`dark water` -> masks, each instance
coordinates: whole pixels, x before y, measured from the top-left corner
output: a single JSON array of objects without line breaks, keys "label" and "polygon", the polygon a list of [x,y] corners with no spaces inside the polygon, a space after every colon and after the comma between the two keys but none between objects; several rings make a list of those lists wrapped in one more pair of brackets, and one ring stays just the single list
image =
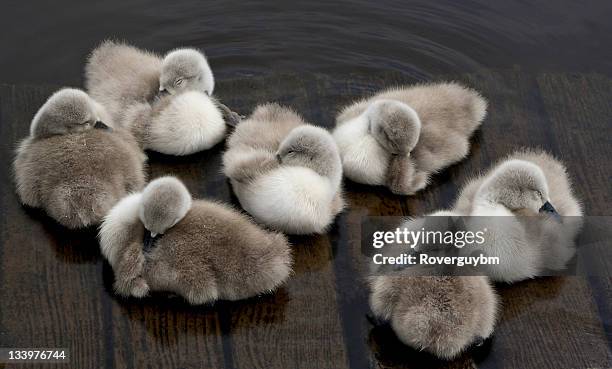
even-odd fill
[{"label": "dark water", "polygon": [[139,46],[162,52],[178,46],[189,45],[203,48],[209,56],[213,69],[219,79],[284,72],[318,71],[341,79],[346,73],[375,73],[387,70],[400,71],[414,78],[423,79],[435,74],[467,72],[483,67],[502,68],[517,66],[529,70],[594,71],[612,76],[612,0],[598,0],[587,3],[566,0],[556,1],[485,0],[471,1],[344,1],[340,2],[314,1],[303,2],[185,1],[144,0],[130,1],[110,0],[93,4],[81,1],[5,1],[0,10],[0,82],[80,85],[84,56],[102,39],[112,37],[126,40]]}]

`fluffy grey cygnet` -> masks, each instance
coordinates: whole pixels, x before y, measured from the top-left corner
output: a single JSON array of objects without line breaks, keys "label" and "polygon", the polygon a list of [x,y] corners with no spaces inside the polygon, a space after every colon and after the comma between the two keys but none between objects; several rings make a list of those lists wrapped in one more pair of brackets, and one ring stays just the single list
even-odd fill
[{"label": "fluffy grey cygnet", "polygon": [[498,299],[486,277],[476,276],[455,277],[451,276],[413,276],[391,275],[376,277],[371,284],[370,306],[375,316],[380,320],[388,321],[399,339],[405,344],[419,350],[428,352],[443,359],[453,359],[472,345],[477,345],[492,335],[494,328],[498,303]]},{"label": "fluffy grey cygnet", "polygon": [[[477,345],[492,335],[495,325],[498,307],[498,298],[486,276],[432,276],[422,265],[411,266],[388,272],[383,272],[381,266],[373,265],[370,278],[370,306],[376,321],[389,323],[399,339],[405,344],[418,350],[426,351],[444,359],[452,359],[473,345]],[[450,218],[461,214],[450,211],[437,211],[428,216],[444,217],[436,229],[444,232],[450,230],[444,228]],[[425,218],[416,218],[405,222],[399,227],[414,232],[421,231],[425,224]],[[406,251],[405,245],[387,245],[381,251],[384,256],[395,256]]]},{"label": "fluffy grey cygnet", "polygon": [[115,126],[103,107],[84,92],[76,89],[62,89],[52,95],[38,111],[32,121],[29,136],[20,143],[14,163],[14,169],[18,196],[25,205],[44,209],[48,215],[64,226],[71,228],[79,228],[97,224],[112,206],[129,192],[140,190],[144,186],[145,178],[144,168],[146,157],[131,134],[120,127]]},{"label": "fluffy grey cygnet", "polygon": [[[170,52],[163,58],[155,54],[121,43],[106,40],[92,52],[85,68],[85,84],[90,94],[107,106],[115,121],[132,131],[139,140],[143,148],[171,155],[185,155],[208,149],[223,140],[226,130],[224,116],[228,119],[234,119],[238,116],[210,95],[214,87],[214,78],[203,54],[193,49],[180,49]],[[164,91],[160,93],[160,82]]]},{"label": "fluffy grey cygnet", "polygon": [[427,186],[431,175],[463,159],[468,154],[470,146],[469,139],[482,122],[486,114],[487,102],[478,92],[457,83],[432,83],[413,86],[407,86],[390,89],[354,103],[343,109],[337,118],[337,124],[333,134],[339,148],[346,177],[356,182],[373,185],[384,185],[396,194],[411,195]]},{"label": "fluffy grey cygnet", "polygon": [[336,145],[330,134],[324,129],[307,124],[299,115],[287,108],[274,104],[268,104],[257,107],[249,119],[239,124],[228,140],[228,148],[223,157],[224,173],[230,178],[234,191],[244,209],[260,222],[283,232],[295,234],[323,233],[344,206],[341,190],[342,166]]},{"label": "fluffy grey cygnet", "polygon": [[286,280],[291,272],[292,258],[290,247],[284,235],[262,229],[246,216],[223,204],[204,200],[193,200],[185,186],[177,178],[163,177],[150,182],[142,193],[133,194],[121,200],[104,219],[99,235],[102,252],[113,268],[115,275],[114,287],[118,295],[144,297],[151,291],[166,291],[181,295],[191,304],[197,305],[222,300],[236,300],[248,298],[273,291]]},{"label": "fluffy grey cygnet", "polygon": [[496,281],[513,282],[538,276],[547,270],[563,270],[575,252],[574,240],[582,225],[582,209],[571,188],[571,183],[566,169],[562,163],[546,152],[531,150],[524,150],[513,153],[496,165],[487,173],[468,182],[463,188],[454,208],[459,213],[474,216],[467,225],[475,230],[487,228],[486,242],[477,248],[489,256],[499,256],[500,264],[487,267],[489,275]]}]

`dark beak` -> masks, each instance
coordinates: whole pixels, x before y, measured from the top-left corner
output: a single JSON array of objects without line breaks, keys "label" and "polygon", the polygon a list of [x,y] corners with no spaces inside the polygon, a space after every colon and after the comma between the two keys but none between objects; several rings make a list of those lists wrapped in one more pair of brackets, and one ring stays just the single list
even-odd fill
[{"label": "dark beak", "polygon": [[560,216],[556,210],[552,205],[551,203],[547,201],[539,210],[539,213],[547,213],[557,218],[561,217]]},{"label": "dark beak", "polygon": [[154,100],[156,101],[170,94],[168,90],[167,89],[163,89],[158,91],[156,95],[155,93]]},{"label": "dark beak", "polygon": [[389,323],[375,316],[373,313],[369,312],[367,313],[366,314],[366,318],[371,325],[375,327],[380,326],[382,326],[387,324]]},{"label": "dark beak", "polygon": [[110,127],[101,121],[96,121],[95,125],[94,123],[94,128],[96,129],[100,129],[105,130],[112,131],[111,127]]},{"label": "dark beak", "polygon": [[155,235],[157,236],[153,237],[150,231],[146,229],[145,230],[143,240],[143,252],[147,252],[153,249],[155,245],[155,241],[161,236],[159,235]]},{"label": "dark beak", "polygon": [[282,163],[282,160],[280,155],[278,154],[277,153],[275,157],[278,162],[278,163]]}]

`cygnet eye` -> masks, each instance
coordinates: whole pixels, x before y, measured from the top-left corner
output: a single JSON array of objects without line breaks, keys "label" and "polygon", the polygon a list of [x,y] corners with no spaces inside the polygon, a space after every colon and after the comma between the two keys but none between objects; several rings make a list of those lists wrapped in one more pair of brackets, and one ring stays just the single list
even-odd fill
[{"label": "cygnet eye", "polygon": [[177,78],[179,79],[175,80],[174,85],[176,86],[180,86],[183,82],[184,80],[181,78]]},{"label": "cygnet eye", "polygon": [[79,130],[80,129],[85,129],[90,127],[90,123],[89,121],[85,121],[80,123],[73,122],[71,125],[72,128],[75,129]]}]

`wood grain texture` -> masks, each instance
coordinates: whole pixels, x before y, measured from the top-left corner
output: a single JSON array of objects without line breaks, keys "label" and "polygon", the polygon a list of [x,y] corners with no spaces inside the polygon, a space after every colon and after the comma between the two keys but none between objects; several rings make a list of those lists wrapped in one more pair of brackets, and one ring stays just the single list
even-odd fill
[{"label": "wood grain texture", "polygon": [[[401,197],[384,190],[347,182],[345,188],[349,206],[325,236],[292,237],[296,262],[293,278],[274,294],[234,303],[222,302],[211,306],[193,307],[178,299],[159,295],[143,300],[117,298],[112,292],[112,272],[99,253],[94,229],[71,233],[52,222],[39,211],[22,208],[14,193],[10,164],[16,142],[27,134],[31,118],[55,86],[0,86],[0,205],[0,347],[69,347],[73,355],[69,368],[501,368],[568,368],[612,366],[610,327],[612,291],[610,279],[570,277],[543,278],[507,286],[497,286],[503,302],[494,340],[479,350],[471,351],[449,363],[403,346],[388,327],[372,327],[365,317],[368,309],[368,293],[364,278],[368,270],[360,246],[360,223],[363,215],[419,215],[450,206],[463,182],[519,147],[543,147],[564,160],[574,180],[576,191],[589,215],[609,215],[612,196],[612,148],[610,144],[612,81],[602,75],[549,73],[535,74],[516,69],[498,71],[484,70],[470,75],[441,76],[440,80],[459,80],[480,90],[490,100],[489,115],[473,139],[469,158],[434,176],[432,185],[414,197]],[[372,76],[356,75],[342,84],[323,75],[288,75],[219,81],[218,95],[230,108],[247,115],[259,102],[276,101],[293,107],[312,123],[332,128],[337,110],[343,105],[387,86],[414,82],[397,73]],[[149,152],[149,178],[172,174],[182,179],[194,196],[222,200],[239,206],[220,170],[223,144],[211,150],[186,157],[172,157]],[[36,365],[13,366],[25,369]]]}]

